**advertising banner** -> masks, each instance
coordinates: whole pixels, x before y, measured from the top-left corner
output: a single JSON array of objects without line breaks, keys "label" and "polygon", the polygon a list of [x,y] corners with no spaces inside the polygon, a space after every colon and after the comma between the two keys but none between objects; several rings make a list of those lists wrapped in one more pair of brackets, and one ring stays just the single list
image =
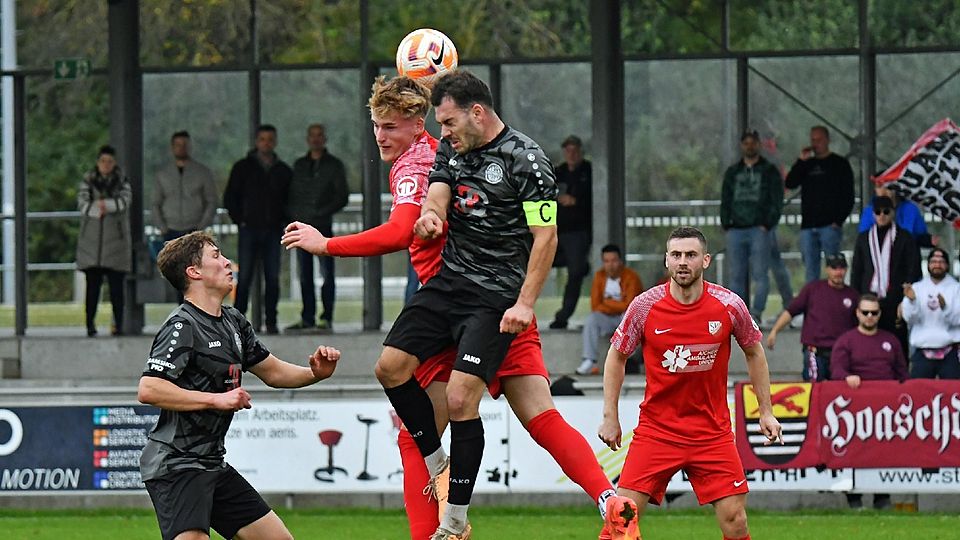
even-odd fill
[{"label": "advertising banner", "polygon": [[915,379],[901,383],[896,381],[865,381],[856,390],[843,381],[831,381],[816,383],[782,383],[772,385],[771,391],[775,414],[784,426],[784,445],[764,445],[764,438],[758,434],[758,411],[751,385],[740,383],[735,390],[737,409],[737,442],[745,468],[765,469],[815,467],[840,468],[914,467],[925,468],[960,467],[960,386],[954,381]]}]

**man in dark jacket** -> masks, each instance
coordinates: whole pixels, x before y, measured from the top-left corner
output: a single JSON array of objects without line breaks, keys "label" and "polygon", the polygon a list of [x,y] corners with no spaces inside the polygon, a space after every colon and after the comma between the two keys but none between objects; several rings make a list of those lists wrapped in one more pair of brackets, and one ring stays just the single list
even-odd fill
[{"label": "man in dark jacket", "polygon": [[730,262],[731,279],[729,283],[730,289],[742,298],[747,299],[748,268],[754,284],[754,299],[750,307],[751,314],[759,324],[765,306],[769,288],[768,266],[771,252],[769,231],[780,221],[783,197],[782,180],[776,167],[759,154],[760,142],[757,131],[748,131],[741,136],[742,159],[728,168],[723,178],[721,208],[721,225],[726,232],[727,256]]},{"label": "man in dark jacket", "polygon": [[889,197],[876,197],[873,203],[875,223],[871,228],[858,236],[853,257],[851,275],[851,286],[861,294],[872,293],[878,297],[882,313],[879,320],[879,328],[895,334],[907,357],[908,343],[907,325],[901,321],[897,325],[897,309],[904,296],[904,286],[920,280],[922,276],[919,250],[910,234],[894,223],[894,202]]},{"label": "man in dark jacket", "polygon": [[794,164],[786,177],[785,186],[790,189],[801,188],[801,208],[802,218],[800,236],[800,246],[805,268],[805,283],[819,279],[821,270],[821,252],[827,255],[839,253],[842,236],[842,224],[848,217],[854,205],[854,181],[852,167],[847,159],[829,151],[830,133],[825,126],[813,126],[810,133],[810,146],[803,149],[798,160]]},{"label": "man in dark jacket", "polygon": [[[333,237],[332,224],[333,214],[342,209],[348,202],[348,190],[343,162],[326,151],[325,127],[321,124],[313,124],[308,127],[306,140],[309,152],[295,162],[286,207],[289,219],[310,224],[328,238]],[[335,297],[334,258],[320,255],[319,260],[323,283],[321,289],[321,299],[323,310],[319,320],[315,321],[316,313],[316,300],[313,273],[313,254],[298,248],[297,255],[302,301],[301,321],[287,328],[288,331],[304,331],[313,329],[316,321],[316,329],[327,330],[332,328]]]},{"label": "man in dark jacket", "polygon": [[262,264],[265,283],[264,298],[265,320],[268,334],[277,334],[277,304],[279,299],[280,239],[287,220],[285,210],[288,189],[292,178],[292,169],[274,153],[277,142],[276,128],[271,125],[262,125],[257,128],[254,150],[233,165],[224,195],[224,204],[231,218],[239,227],[238,251],[239,277],[234,307],[245,314],[251,285],[257,264]]}]

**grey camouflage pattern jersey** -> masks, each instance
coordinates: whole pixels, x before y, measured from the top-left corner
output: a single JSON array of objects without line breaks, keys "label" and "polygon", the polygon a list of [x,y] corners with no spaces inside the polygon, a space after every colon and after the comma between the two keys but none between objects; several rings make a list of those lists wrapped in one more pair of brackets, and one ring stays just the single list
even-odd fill
[{"label": "grey camouflage pattern jersey", "polygon": [[522,203],[553,202],[557,201],[557,188],[552,164],[537,143],[517,130],[505,126],[503,131],[487,145],[460,156],[445,139],[440,142],[429,182],[442,182],[451,186],[452,200],[448,211],[449,233],[442,255],[444,265],[487,290],[515,300],[525,278],[532,242],[532,238]]},{"label": "grey camouflage pattern jersey", "polygon": [[[209,315],[191,304],[184,303],[172,312],[155,337],[143,375],[163,378],[184,389],[214,393],[228,392],[241,385],[242,373],[268,357],[269,353],[257,338],[251,324],[235,308],[223,306],[220,318]],[[193,469],[216,470],[224,467],[224,440],[234,415],[232,411],[206,410],[183,412],[162,409],[157,424],[151,431],[141,457],[141,475],[143,480],[158,478],[178,469]]]}]

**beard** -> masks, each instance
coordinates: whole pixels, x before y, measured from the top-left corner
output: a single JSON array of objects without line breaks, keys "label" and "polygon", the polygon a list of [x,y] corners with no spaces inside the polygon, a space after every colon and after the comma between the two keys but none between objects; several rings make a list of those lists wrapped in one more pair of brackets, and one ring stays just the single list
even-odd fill
[{"label": "beard", "polygon": [[676,284],[685,289],[690,287],[698,281],[702,276],[703,270],[686,267],[682,268],[678,268],[670,271],[671,278]]},{"label": "beard", "polygon": [[869,331],[873,331],[877,329],[878,327],[878,322],[868,323],[861,322],[860,327],[864,330]]}]

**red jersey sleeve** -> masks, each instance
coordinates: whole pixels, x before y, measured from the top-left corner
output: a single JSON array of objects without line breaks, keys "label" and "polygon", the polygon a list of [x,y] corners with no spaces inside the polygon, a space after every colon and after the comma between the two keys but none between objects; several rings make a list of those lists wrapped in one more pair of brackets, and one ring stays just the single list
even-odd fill
[{"label": "red jersey sleeve", "polygon": [[407,249],[413,241],[413,226],[420,213],[419,206],[408,204],[396,207],[391,213],[387,222],[376,227],[355,234],[331,238],[327,245],[328,250],[331,255],[345,257],[376,256]]},{"label": "red jersey sleeve", "polygon": [[628,356],[632,355],[642,342],[643,333],[647,317],[653,305],[665,296],[668,285],[663,285],[653,287],[635,298],[628,307],[619,326],[611,338],[611,344],[620,352]]}]

